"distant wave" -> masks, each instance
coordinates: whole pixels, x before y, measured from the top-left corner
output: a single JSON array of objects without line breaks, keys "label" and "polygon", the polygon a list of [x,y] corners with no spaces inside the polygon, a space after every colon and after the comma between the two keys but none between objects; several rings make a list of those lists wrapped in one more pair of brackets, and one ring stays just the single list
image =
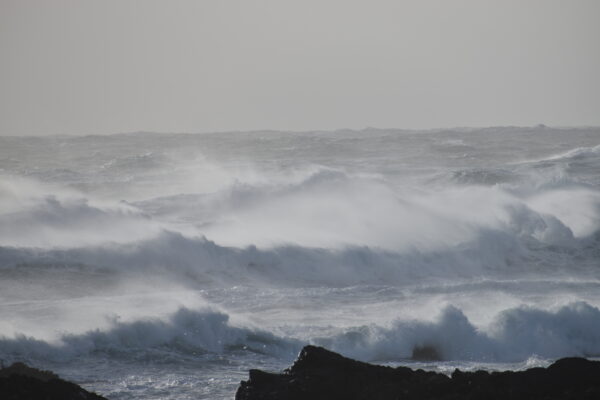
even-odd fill
[{"label": "distant wave", "polygon": [[488,186],[509,183],[518,182],[523,179],[513,171],[508,171],[510,170],[496,168],[490,169],[476,168],[478,169],[465,169],[453,171],[451,173],[451,179],[457,183],[467,185],[484,185]]},{"label": "distant wave", "polygon": [[395,184],[383,175],[350,172],[340,169],[313,166],[284,179],[233,183],[213,192],[183,193],[131,202],[111,202],[94,200],[81,193],[54,188],[38,188],[31,182],[26,185],[5,180],[0,183],[0,194],[7,194],[0,201],[0,245],[17,247],[68,248],[104,245],[110,243],[130,243],[155,237],[165,230],[179,232],[188,237],[205,236],[221,245],[241,248],[252,245],[262,248],[287,246],[314,247],[336,249],[365,246],[395,252],[417,251],[424,252],[443,251],[448,248],[478,241],[478,235],[491,231],[513,235],[519,240],[529,236],[542,243],[562,245],[592,235],[600,229],[600,189],[559,176],[565,168],[539,172],[528,169],[474,168],[453,171],[445,184],[417,188]]},{"label": "distant wave", "polygon": [[[600,145],[592,147],[578,147],[553,156],[505,165],[501,168],[497,167],[484,168],[480,167],[458,169],[444,172],[433,180],[438,183],[447,181],[463,185],[482,185],[486,186],[499,185],[509,189],[532,189],[537,190],[552,189],[563,189],[569,187],[575,187],[587,183],[586,175],[596,176],[600,165]],[[599,183],[595,179],[591,182]]]},{"label": "distant wave", "polygon": [[117,158],[114,158],[107,161],[99,167],[103,170],[116,171],[121,174],[125,172],[156,168],[161,167],[164,163],[165,156],[162,154],[148,151],[140,154],[135,154]]},{"label": "distant wave", "polygon": [[53,196],[47,196],[34,200],[31,204],[11,213],[0,214],[0,243],[6,246],[25,247],[58,248],[87,246],[111,242],[129,242],[151,237],[161,231],[160,225],[151,221],[138,210],[123,204],[104,206],[93,205],[85,199],[60,199]]},{"label": "distant wave", "polygon": [[[552,176],[545,181],[539,178],[534,185],[528,180],[521,181],[508,171],[482,170],[456,171],[455,176],[469,185],[416,190],[409,187],[396,187],[381,177],[370,175],[357,175],[335,170],[322,170],[293,183],[270,185],[236,184],[220,191],[208,194],[184,194],[147,200],[133,204],[155,218],[173,221],[193,221],[198,231],[220,244],[239,247],[254,245],[264,248],[285,245],[296,245],[308,247],[339,248],[350,246],[365,246],[401,252],[410,249],[426,251],[437,250],[474,240],[481,231],[494,230],[533,236],[539,241],[555,244],[569,241],[569,236],[580,237],[591,235],[600,228],[600,191],[576,182],[557,182]],[[488,187],[475,186],[477,182],[506,182],[514,178],[514,184]],[[569,211],[557,199],[565,196],[569,198]]]},{"label": "distant wave", "polygon": [[[362,284],[410,285],[414,283],[447,279],[454,280],[509,276],[513,277],[543,274],[598,274],[597,258],[600,251],[600,242],[597,238],[575,239],[561,224],[548,225],[557,238],[566,240],[567,245],[546,245],[529,236],[526,241],[506,231],[482,230],[474,241],[441,250],[423,252],[415,249],[402,252],[395,252],[363,246],[338,249],[325,249],[295,246],[280,246],[268,249],[261,249],[251,246],[244,248],[224,247],[204,238],[190,238],[174,232],[164,231],[156,237],[131,243],[83,247],[72,249],[52,249],[0,247],[0,270],[25,271],[29,268],[51,268],[59,274],[61,268],[96,269],[106,272],[121,273],[132,276],[151,274],[197,287],[213,284],[257,284],[266,283],[287,286],[326,286],[339,287]],[[528,221],[523,210],[515,210],[519,214],[515,221],[525,225],[515,228],[520,230],[531,229],[530,234],[541,220]],[[564,257],[574,252],[578,254],[578,264],[565,263]]]},{"label": "distant wave", "polygon": [[[30,186],[19,186],[17,191],[1,186],[14,197],[5,197],[4,212],[0,212],[0,268],[53,265],[79,265],[119,272],[142,273],[153,271],[178,279],[194,278],[203,282],[267,282],[288,285],[329,285],[335,287],[368,283],[405,284],[421,279],[440,279],[565,271],[575,272],[596,269],[600,249],[600,191],[580,184],[528,190],[523,194],[512,188],[469,186],[432,191],[397,189],[378,177],[350,174],[330,168],[312,172],[292,182],[267,185],[237,184],[211,194],[194,194],[155,198],[133,204],[92,202],[80,195],[66,194],[48,195]],[[577,253],[577,264],[565,262],[565,255]]]},{"label": "distant wave", "polygon": [[600,145],[590,147],[580,147],[569,150],[563,153],[558,154],[544,159],[550,161],[550,160],[555,161],[560,160],[565,161],[572,160],[581,159],[589,157],[596,157],[600,156]]}]

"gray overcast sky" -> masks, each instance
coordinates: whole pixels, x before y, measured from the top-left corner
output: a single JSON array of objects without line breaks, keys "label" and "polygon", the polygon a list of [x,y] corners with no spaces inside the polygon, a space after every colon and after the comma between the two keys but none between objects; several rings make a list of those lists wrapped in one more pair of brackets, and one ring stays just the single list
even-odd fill
[{"label": "gray overcast sky", "polygon": [[423,0],[407,1],[363,0],[239,0],[158,1],[148,0],[0,0],[0,135],[112,133],[143,130],[173,132],[196,132],[264,129],[298,130],[375,127],[417,128],[506,125],[600,125],[600,1],[506,0]]}]

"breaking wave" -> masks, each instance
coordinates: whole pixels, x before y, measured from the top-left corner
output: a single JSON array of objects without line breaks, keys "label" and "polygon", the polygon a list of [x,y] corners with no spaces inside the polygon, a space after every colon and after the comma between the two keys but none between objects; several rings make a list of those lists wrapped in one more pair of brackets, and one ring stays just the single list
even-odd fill
[{"label": "breaking wave", "polygon": [[79,335],[64,333],[56,343],[16,334],[14,338],[0,337],[0,353],[4,359],[16,360],[25,358],[60,361],[71,360],[84,355],[99,354],[118,357],[123,356],[136,358],[163,357],[169,352],[175,352],[189,357],[200,356],[208,352],[217,353],[240,350],[256,352],[286,359],[293,358],[301,346],[300,342],[292,339],[282,338],[258,329],[235,327],[230,324],[228,315],[221,312],[206,310],[193,310],[181,308],[164,320],[155,318],[130,322],[119,322],[117,318],[110,321],[109,328],[92,330]]},{"label": "breaking wave", "polygon": [[[597,258],[600,248],[598,238],[574,239],[571,232],[556,220],[533,219],[528,225],[515,227],[520,230],[530,229],[525,239],[505,231],[482,230],[476,239],[451,248],[426,251],[415,249],[397,252],[363,246],[338,249],[312,248],[288,245],[265,249],[250,246],[245,248],[225,247],[204,238],[189,238],[178,233],[164,231],[154,238],[132,243],[110,244],[72,249],[51,249],[0,247],[0,269],[26,272],[28,268],[52,268],[59,274],[58,268],[75,267],[79,269],[136,275],[152,274],[192,284],[206,285],[211,283],[274,283],[285,286],[317,286],[324,285],[335,287],[363,284],[405,285],[428,280],[495,277],[510,275],[514,277],[540,273],[598,273]],[[576,265],[565,265],[564,259],[575,252],[579,254],[580,262]],[[533,236],[540,224],[547,230],[542,238],[550,245],[539,241]],[[515,210],[520,215],[513,221],[525,224],[527,211]]]},{"label": "breaking wave", "polygon": [[387,327],[372,325],[350,328],[341,333],[328,337],[316,337],[307,341],[281,336],[259,329],[231,325],[228,314],[209,310],[193,310],[182,308],[164,319],[148,319],[125,323],[113,319],[108,328],[92,330],[81,334],[63,334],[57,342],[48,342],[19,334],[13,338],[1,337],[0,342],[0,353],[4,359],[36,359],[62,361],[74,359],[83,355],[100,354],[111,357],[163,358],[172,353],[187,357],[200,357],[207,353],[222,353],[234,351],[247,351],[259,353],[285,360],[292,360],[302,346],[309,343],[320,345],[347,356],[366,361],[406,361],[412,358],[416,348],[432,348],[442,361],[520,362],[533,357],[552,359],[571,356],[600,357],[600,310],[583,301],[566,305],[554,310],[545,310],[529,307],[513,308],[500,312],[488,327],[474,326],[461,310],[453,306],[447,306],[434,321],[396,320]]},{"label": "breaking wave", "polygon": [[368,361],[384,361],[408,359],[412,357],[415,348],[431,348],[443,360],[464,360],[490,362],[520,362],[534,356],[549,359],[572,356],[595,357],[600,356],[600,310],[584,302],[576,302],[550,311],[527,307],[522,307],[505,310],[496,316],[491,325],[484,330],[473,325],[460,309],[450,306],[446,307],[434,322],[412,321],[396,321],[386,328],[373,325],[350,329],[343,333],[331,338],[320,338],[316,342],[348,356]]},{"label": "breaking wave", "polygon": [[[575,273],[598,269],[597,260],[600,255],[600,191],[584,186],[540,189],[533,194],[523,195],[502,187],[476,187],[450,188],[433,192],[397,191],[383,179],[348,174],[332,170],[315,172],[293,184],[264,186],[237,185],[212,194],[156,198],[142,203],[106,205],[71,196],[36,196],[20,193],[9,212],[0,213],[0,268],[24,268],[28,266],[73,265],[130,273],[155,271],[168,276],[207,282],[274,282],[286,285],[320,285],[337,286],[378,283],[405,284],[421,279],[438,279],[568,271]],[[181,212],[181,203],[187,204],[185,224],[171,214]],[[578,263],[572,266],[564,260],[577,253]]]}]

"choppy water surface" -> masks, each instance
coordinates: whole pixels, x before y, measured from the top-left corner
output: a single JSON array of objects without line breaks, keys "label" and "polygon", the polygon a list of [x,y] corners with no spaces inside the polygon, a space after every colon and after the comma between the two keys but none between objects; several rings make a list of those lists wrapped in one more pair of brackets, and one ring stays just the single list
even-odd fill
[{"label": "choppy water surface", "polygon": [[[56,372],[112,399],[230,399],[249,368],[279,370],[289,365],[303,344],[314,343],[364,361],[418,366],[443,371],[459,368],[517,369],[546,364],[560,356],[600,356],[600,128],[561,129],[539,127],[420,131],[376,130],[296,133],[264,132],[189,135],[145,133],[78,137],[0,137],[0,360],[21,360]],[[408,360],[415,346],[434,346],[445,361],[421,363]]]}]

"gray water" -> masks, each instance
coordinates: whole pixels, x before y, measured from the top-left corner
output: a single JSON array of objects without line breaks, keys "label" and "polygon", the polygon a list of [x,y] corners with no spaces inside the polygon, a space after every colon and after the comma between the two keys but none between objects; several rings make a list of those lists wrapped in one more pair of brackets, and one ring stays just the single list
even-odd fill
[{"label": "gray water", "polygon": [[[311,342],[361,360],[392,365],[401,364],[447,372],[455,368],[518,369],[547,364],[560,356],[600,356],[600,128],[505,127],[422,131],[378,130],[319,132],[245,132],[189,135],[145,133],[76,137],[0,137],[0,358],[6,362],[20,360],[55,372],[111,399],[230,399],[250,367],[277,371],[289,366],[302,346]],[[409,360],[414,346],[434,345],[445,361],[422,363]]]}]

